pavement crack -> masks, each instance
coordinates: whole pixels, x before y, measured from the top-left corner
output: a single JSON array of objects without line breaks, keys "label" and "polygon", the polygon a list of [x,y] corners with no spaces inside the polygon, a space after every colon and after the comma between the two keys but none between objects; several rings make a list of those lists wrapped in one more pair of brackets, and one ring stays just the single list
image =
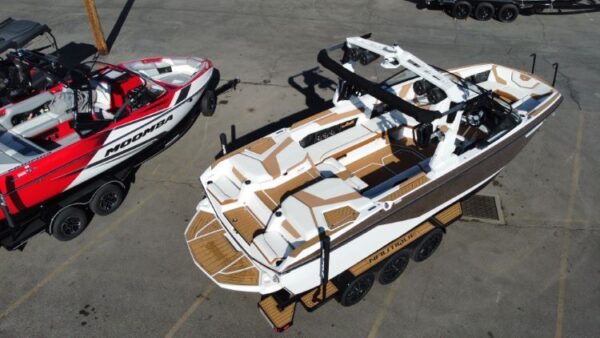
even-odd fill
[{"label": "pavement crack", "polygon": [[183,185],[187,186],[191,188],[196,188],[200,187],[200,184],[198,183],[186,181],[179,181],[171,179],[164,178],[154,178],[144,177],[143,180],[148,182],[159,183],[165,183],[172,184]]},{"label": "pavement crack", "polygon": [[[257,86],[277,87],[280,88],[289,88],[289,85],[285,84],[286,85],[269,82],[271,81],[269,80],[264,80],[260,82],[252,81],[244,81],[240,80],[239,84]],[[225,83],[230,80],[223,80],[225,79],[218,81],[221,83]]]},{"label": "pavement crack", "polygon": [[[482,225],[486,225],[501,228],[531,229],[554,230],[566,230],[574,232],[583,231],[597,232],[600,233],[600,224],[596,224],[586,223],[584,227],[571,227],[564,225],[535,225],[531,224],[525,225],[520,225],[511,223],[503,224],[491,224],[483,222],[473,221],[466,221],[462,220],[461,224],[470,225],[475,225],[480,228]],[[518,219],[514,221],[523,221]],[[592,227],[598,227],[595,229]]]},{"label": "pavement crack", "polygon": [[546,45],[548,43],[546,39],[546,27],[543,21],[537,16],[536,17],[537,21],[540,23],[542,30],[542,39]]}]

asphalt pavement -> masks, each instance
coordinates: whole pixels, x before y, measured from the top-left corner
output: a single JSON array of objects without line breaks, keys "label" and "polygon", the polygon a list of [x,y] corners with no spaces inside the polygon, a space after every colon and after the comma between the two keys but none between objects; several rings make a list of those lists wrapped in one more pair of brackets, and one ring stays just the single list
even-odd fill
[{"label": "asphalt pavement", "polygon": [[[341,42],[344,37],[372,32],[377,40],[398,44],[430,63],[447,68],[470,64],[491,62],[529,70],[532,52],[538,55],[536,73],[550,81],[554,61],[560,64],[556,85],[566,99],[522,152],[484,192],[500,196],[506,225],[459,221],[451,226],[438,252],[424,263],[411,263],[402,278],[389,286],[376,285],[362,303],[346,309],[334,301],[309,314],[300,308],[287,337],[594,337],[600,334],[600,209],[595,204],[600,198],[600,64],[599,13],[521,16],[513,23],[456,21],[440,10],[418,10],[413,2],[394,0],[301,1],[297,0],[131,1],[97,1],[104,30],[112,45],[111,53],[102,59],[115,62],[160,55],[196,55],[212,59],[224,79],[241,78],[239,89],[221,94],[216,114],[211,118],[200,117],[190,131],[170,149],[143,166],[121,210],[107,217],[96,217],[85,232],[72,242],[59,242],[44,234],[33,238],[23,252],[0,251],[0,337],[277,337],[257,310],[258,295],[218,289],[195,267],[187,251],[183,232],[203,193],[197,178],[220,150],[219,134],[224,132],[235,145],[326,107],[333,94],[334,75],[317,68],[316,56],[319,49]],[[94,43],[81,0],[3,2],[2,17],[28,18],[49,24],[62,46],[70,42]]]}]

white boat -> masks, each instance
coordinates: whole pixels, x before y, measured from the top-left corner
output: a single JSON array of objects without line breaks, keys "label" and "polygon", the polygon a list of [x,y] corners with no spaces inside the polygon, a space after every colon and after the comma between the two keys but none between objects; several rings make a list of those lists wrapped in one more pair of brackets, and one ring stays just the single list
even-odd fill
[{"label": "white boat", "polygon": [[[333,49],[320,51],[318,61],[341,78],[332,108],[257,140],[218,159],[201,175],[200,180],[206,192],[185,232],[187,244],[196,265],[221,288],[262,294],[260,308],[275,329],[281,330],[290,326],[296,302],[300,302],[309,310],[335,295],[344,306],[354,304],[364,296],[377,277],[383,284],[393,281],[402,271],[410,256],[417,261],[427,258],[440,244],[444,228],[461,215],[460,201],[490,182],[525,145],[534,133],[562,101],[561,93],[533,74],[494,64],[479,64],[445,71],[431,66],[396,45],[386,45],[360,37],[349,37],[340,47],[343,51],[342,64],[336,62],[328,55]],[[380,58],[382,68],[398,70],[397,76],[384,83],[374,83],[353,72],[359,64],[366,65]]]}]

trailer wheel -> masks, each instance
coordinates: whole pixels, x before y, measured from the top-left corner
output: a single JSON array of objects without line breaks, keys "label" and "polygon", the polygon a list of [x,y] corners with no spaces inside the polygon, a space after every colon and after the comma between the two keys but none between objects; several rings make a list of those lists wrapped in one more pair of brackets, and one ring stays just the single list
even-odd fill
[{"label": "trailer wheel", "polygon": [[441,244],[443,236],[443,231],[438,228],[430,232],[422,238],[413,250],[412,257],[415,262],[421,262],[425,260],[431,256],[439,246]]},{"label": "trailer wheel", "polygon": [[396,280],[404,271],[408,264],[410,259],[410,255],[407,250],[403,250],[396,253],[387,259],[380,271],[378,277],[378,282],[383,285],[389,284]]},{"label": "trailer wheel", "polygon": [[118,209],[122,203],[125,196],[125,192],[123,188],[119,185],[115,183],[110,183],[104,185],[97,190],[90,201],[89,204],[90,209],[96,214],[102,216],[108,215],[112,213]]},{"label": "trailer wheel", "polygon": [[494,15],[495,10],[493,5],[490,3],[486,2],[482,2],[477,5],[475,9],[474,14],[475,19],[479,20],[480,21],[487,21],[491,19]]},{"label": "trailer wheel", "polygon": [[68,241],[73,239],[82,233],[87,226],[89,221],[86,212],[80,208],[71,206],[61,210],[54,218],[51,225],[52,235],[55,238],[60,241]]},{"label": "trailer wheel", "polygon": [[375,275],[371,272],[367,272],[357,277],[349,282],[344,289],[340,296],[338,300],[341,305],[346,307],[351,306],[356,304],[365,297],[370,290],[373,284],[375,279]]},{"label": "trailer wheel", "polygon": [[467,18],[471,13],[472,9],[472,6],[470,2],[463,0],[462,0],[455,3],[452,10],[452,16],[456,19],[462,20]]},{"label": "trailer wheel", "polygon": [[505,23],[509,23],[514,21],[518,16],[519,15],[519,11],[517,7],[513,4],[504,4],[499,10],[497,16],[498,14],[498,20]]},{"label": "trailer wheel", "polygon": [[203,115],[208,117],[213,115],[216,109],[217,102],[216,97],[214,90],[210,89],[207,89],[202,96],[200,100],[200,105],[201,111]]}]

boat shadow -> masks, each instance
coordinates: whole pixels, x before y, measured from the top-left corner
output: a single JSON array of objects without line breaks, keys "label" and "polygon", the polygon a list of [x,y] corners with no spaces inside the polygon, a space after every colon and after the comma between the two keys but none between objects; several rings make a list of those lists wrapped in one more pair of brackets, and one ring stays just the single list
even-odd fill
[{"label": "boat shadow", "polygon": [[[49,54],[57,56],[62,64],[68,69],[72,69],[78,66],[84,61],[97,54],[97,50],[95,46],[91,44],[71,41],[57,49],[57,50]],[[111,51],[135,1],[136,0],[127,0],[109,34],[106,41],[109,51]]]},{"label": "boat shadow", "polygon": [[[282,128],[288,127],[294,123],[332,107],[333,105],[332,101],[322,98],[317,91],[317,89],[334,91],[336,86],[335,82],[325,76],[321,75],[322,71],[319,67],[316,67],[292,76],[288,78],[288,84],[304,96],[306,108],[285,117],[279,120],[266,125],[239,137],[236,136],[236,127],[234,123],[230,127],[229,141],[225,145],[228,152],[232,151]],[[222,156],[224,152],[220,151],[215,157],[216,159]],[[225,141],[228,137],[223,133],[220,138]]]}]

